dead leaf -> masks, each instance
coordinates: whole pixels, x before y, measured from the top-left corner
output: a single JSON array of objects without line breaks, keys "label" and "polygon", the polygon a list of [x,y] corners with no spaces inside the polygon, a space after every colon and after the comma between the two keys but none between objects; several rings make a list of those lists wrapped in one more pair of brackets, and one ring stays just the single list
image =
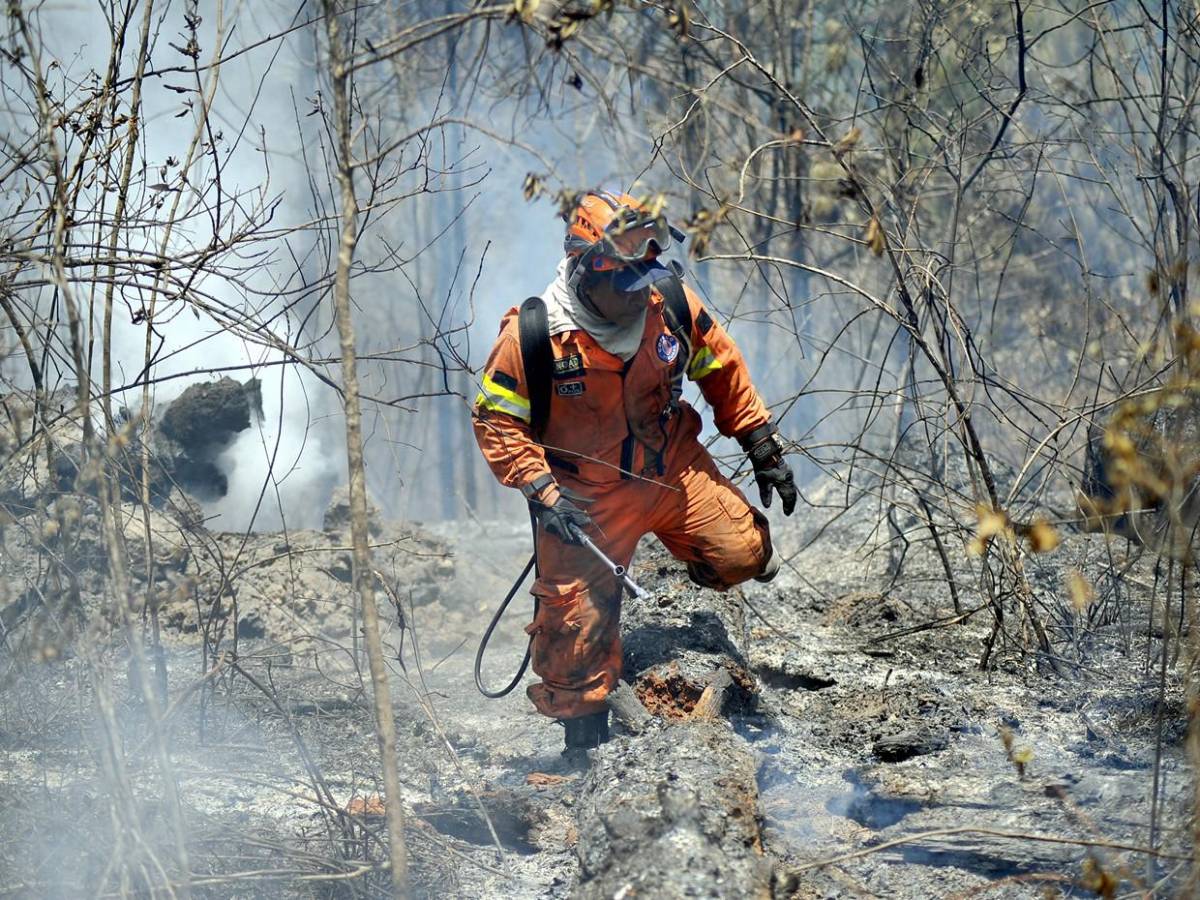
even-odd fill
[{"label": "dead leaf", "polygon": [[553,786],[564,782],[570,780],[567,776],[538,772],[531,772],[526,777],[526,783],[532,786],[539,787]]},{"label": "dead leaf", "polygon": [[862,137],[862,132],[860,128],[855,126],[845,135],[838,141],[834,148],[835,154],[840,155],[852,150],[860,141]]},{"label": "dead leaf", "polygon": [[1011,535],[1010,524],[1007,513],[993,509],[984,504],[980,504],[976,508],[978,523],[975,536],[967,548],[970,555],[982,555],[993,537],[1000,535]]},{"label": "dead leaf", "polygon": [[1146,284],[1148,292],[1156,296],[1161,290],[1161,280],[1158,270],[1151,270],[1146,277]]},{"label": "dead leaf", "polygon": [[510,14],[510,18],[518,17],[523,21],[527,23],[532,22],[541,0],[514,0]]},{"label": "dead leaf", "polygon": [[1014,744],[1014,735],[1010,727],[1002,724],[997,729],[999,738],[1006,753],[1006,755],[1011,756]]},{"label": "dead leaf", "polygon": [[1115,897],[1120,883],[1120,879],[1105,870],[1099,861],[1093,857],[1089,857],[1082,863],[1082,877],[1080,882],[1081,886],[1107,900]]},{"label": "dead leaf", "polygon": [[1056,529],[1043,519],[1037,518],[1031,524],[1026,535],[1032,552],[1037,553],[1049,552],[1057,548],[1061,542],[1061,538]]},{"label": "dead leaf", "polygon": [[1072,605],[1078,614],[1082,614],[1095,599],[1095,591],[1092,586],[1078,569],[1072,569],[1067,574],[1067,587]]},{"label": "dead leaf", "polygon": [[690,15],[686,7],[681,5],[668,11],[668,25],[677,35],[680,39],[685,39],[689,36],[690,24]]},{"label": "dead leaf", "polygon": [[523,194],[524,198],[527,202],[531,200],[543,191],[541,179],[533,173],[529,173],[524,180],[523,185]]},{"label": "dead leaf", "polygon": [[866,242],[872,253],[876,256],[881,256],[886,248],[886,240],[884,232],[876,216],[872,216],[867,228],[866,237]]},{"label": "dead leaf", "polygon": [[1016,749],[1010,754],[1010,758],[1015,767],[1020,778],[1024,778],[1027,766],[1032,762],[1034,755],[1032,748],[1025,746]]}]

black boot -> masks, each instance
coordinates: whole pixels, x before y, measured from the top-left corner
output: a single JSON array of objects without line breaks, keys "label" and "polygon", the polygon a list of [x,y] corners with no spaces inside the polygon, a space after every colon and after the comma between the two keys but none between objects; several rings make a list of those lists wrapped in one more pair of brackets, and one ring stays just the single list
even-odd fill
[{"label": "black boot", "polygon": [[565,748],[562,755],[570,762],[586,764],[587,751],[598,747],[609,740],[609,712],[605,710],[597,713],[576,718],[561,720],[565,730]]}]

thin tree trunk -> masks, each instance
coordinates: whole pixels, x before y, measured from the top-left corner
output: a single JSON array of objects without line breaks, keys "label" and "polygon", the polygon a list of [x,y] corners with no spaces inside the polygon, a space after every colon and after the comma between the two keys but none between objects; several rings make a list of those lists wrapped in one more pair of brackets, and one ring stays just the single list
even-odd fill
[{"label": "thin tree trunk", "polygon": [[344,389],[354,582],[361,606],[363,628],[374,698],[378,739],[384,783],[393,897],[402,898],[408,896],[407,859],[396,753],[395,726],[374,593],[367,524],[366,491],[354,331],[351,314],[350,271],[357,243],[357,205],[353,181],[351,114],[345,40],[341,28],[339,0],[324,0],[329,48],[329,63],[338,143],[337,170],[341,211],[341,235],[333,292],[335,318],[340,340]]}]

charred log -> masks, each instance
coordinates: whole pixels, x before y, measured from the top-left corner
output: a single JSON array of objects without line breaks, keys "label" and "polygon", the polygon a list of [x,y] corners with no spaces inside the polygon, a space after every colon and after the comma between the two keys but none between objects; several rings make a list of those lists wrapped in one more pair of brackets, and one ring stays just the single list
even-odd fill
[{"label": "charred log", "polygon": [[728,634],[739,632],[740,607],[732,597],[664,580],[654,590],[659,602],[627,606],[623,635],[626,673],[633,687],[621,686],[610,703],[631,735],[615,739],[597,750],[580,791],[577,852],[582,871],[573,896],[583,898],[623,896],[666,897],[769,897],[772,871],[761,842],[756,760],[753,751],[722,716],[752,707],[757,689],[743,656]]},{"label": "charred log", "polygon": [[174,482],[200,500],[214,500],[226,495],[229,480],[218,464],[218,457],[252,422],[262,416],[261,388],[258,379],[250,379],[244,384],[227,377],[217,381],[192,385],[168,406],[156,428],[152,440],[154,455],[162,471],[163,480]]}]

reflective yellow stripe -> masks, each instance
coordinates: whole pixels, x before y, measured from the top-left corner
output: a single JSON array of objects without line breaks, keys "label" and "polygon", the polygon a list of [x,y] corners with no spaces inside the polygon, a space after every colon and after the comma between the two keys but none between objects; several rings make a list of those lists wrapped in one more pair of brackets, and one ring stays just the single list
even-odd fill
[{"label": "reflective yellow stripe", "polygon": [[530,401],[509,388],[505,387],[485,373],[482,381],[483,392],[494,398],[498,398],[506,400],[528,415],[530,410]]},{"label": "reflective yellow stripe", "polygon": [[693,355],[688,367],[687,374],[691,380],[696,381],[721,368],[722,365],[709,348],[703,347]]},{"label": "reflective yellow stripe", "polygon": [[515,392],[500,385],[485,373],[482,382],[482,388],[476,399],[476,406],[485,409],[500,411],[513,416],[527,423],[531,421],[531,410],[529,401]]},{"label": "reflective yellow stripe", "polygon": [[524,411],[504,398],[489,396],[481,391],[476,400],[476,408],[503,412],[513,416],[527,423],[531,423],[531,415],[528,410]]}]

